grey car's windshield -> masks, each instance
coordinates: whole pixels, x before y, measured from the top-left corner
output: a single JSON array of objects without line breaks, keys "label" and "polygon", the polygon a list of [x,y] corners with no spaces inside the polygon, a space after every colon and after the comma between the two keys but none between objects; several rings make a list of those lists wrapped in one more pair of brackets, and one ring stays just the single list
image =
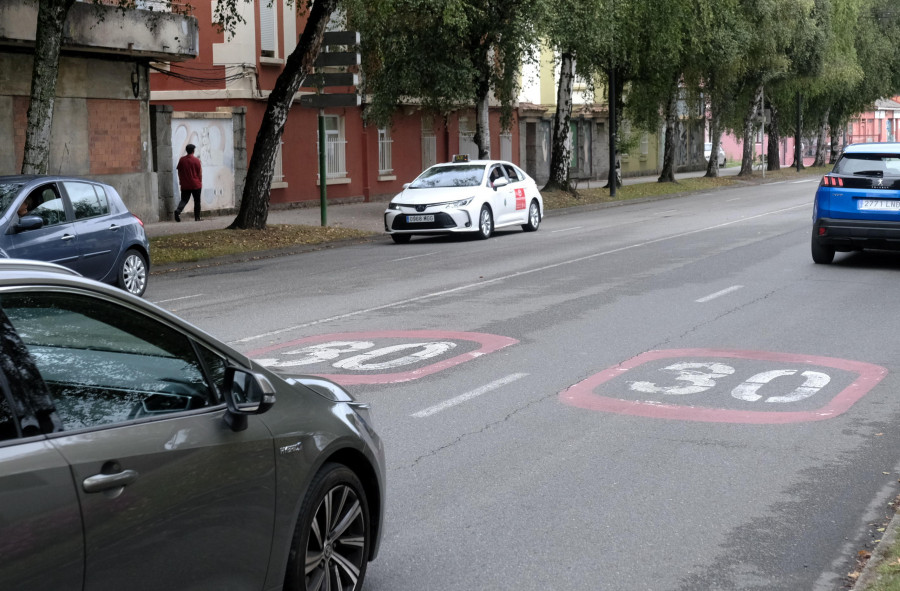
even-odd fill
[{"label": "grey car's windshield", "polygon": [[900,176],[900,154],[858,153],[856,154],[844,154],[836,164],[833,172],[838,174],[879,177],[890,176]]},{"label": "grey car's windshield", "polygon": [[20,183],[0,183],[0,215],[3,215],[12,204],[24,184]]},{"label": "grey car's windshield", "polygon": [[424,172],[414,181],[410,185],[410,189],[456,187],[470,187],[479,186],[483,180],[485,165],[464,165],[432,167]]}]

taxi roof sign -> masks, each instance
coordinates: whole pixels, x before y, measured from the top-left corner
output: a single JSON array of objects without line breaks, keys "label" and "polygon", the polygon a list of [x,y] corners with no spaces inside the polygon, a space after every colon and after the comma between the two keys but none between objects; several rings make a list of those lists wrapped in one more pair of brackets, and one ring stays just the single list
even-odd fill
[{"label": "taxi roof sign", "polygon": [[462,163],[469,162],[469,155],[467,154],[457,154],[453,156],[453,160],[451,160],[455,163]]}]

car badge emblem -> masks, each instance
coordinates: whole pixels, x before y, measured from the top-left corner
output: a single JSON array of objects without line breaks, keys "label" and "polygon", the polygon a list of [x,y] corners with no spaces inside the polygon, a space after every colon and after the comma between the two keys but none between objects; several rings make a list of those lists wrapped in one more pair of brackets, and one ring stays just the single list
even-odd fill
[{"label": "car badge emblem", "polygon": [[417,212],[424,212],[427,208],[427,206],[425,205],[416,205],[415,208]]},{"label": "car badge emblem", "polygon": [[879,178],[877,178],[876,180],[875,178],[874,187],[877,188],[883,188],[883,179]]}]

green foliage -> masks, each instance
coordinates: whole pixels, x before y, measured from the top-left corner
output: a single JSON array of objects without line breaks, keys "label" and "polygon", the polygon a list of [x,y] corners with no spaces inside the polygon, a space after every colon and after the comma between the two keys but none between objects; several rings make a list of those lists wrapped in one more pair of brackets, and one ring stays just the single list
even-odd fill
[{"label": "green foliage", "polygon": [[361,32],[364,76],[362,91],[371,98],[366,117],[380,124],[387,124],[399,104],[418,104],[432,112],[445,114],[462,106],[470,106],[491,89],[503,107],[503,118],[507,126],[511,117],[520,65],[538,39],[534,22],[543,5],[532,0],[346,0],[349,26]]}]

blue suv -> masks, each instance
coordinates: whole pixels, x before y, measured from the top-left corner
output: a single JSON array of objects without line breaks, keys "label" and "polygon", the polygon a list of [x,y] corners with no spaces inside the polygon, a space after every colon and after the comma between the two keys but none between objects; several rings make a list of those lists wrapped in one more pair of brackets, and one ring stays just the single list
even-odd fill
[{"label": "blue suv", "polygon": [[900,143],[864,143],[850,145],[844,151],[831,172],[823,177],[815,196],[811,250],[813,261],[819,265],[833,262],[835,252],[847,252],[866,248],[900,250]]}]

